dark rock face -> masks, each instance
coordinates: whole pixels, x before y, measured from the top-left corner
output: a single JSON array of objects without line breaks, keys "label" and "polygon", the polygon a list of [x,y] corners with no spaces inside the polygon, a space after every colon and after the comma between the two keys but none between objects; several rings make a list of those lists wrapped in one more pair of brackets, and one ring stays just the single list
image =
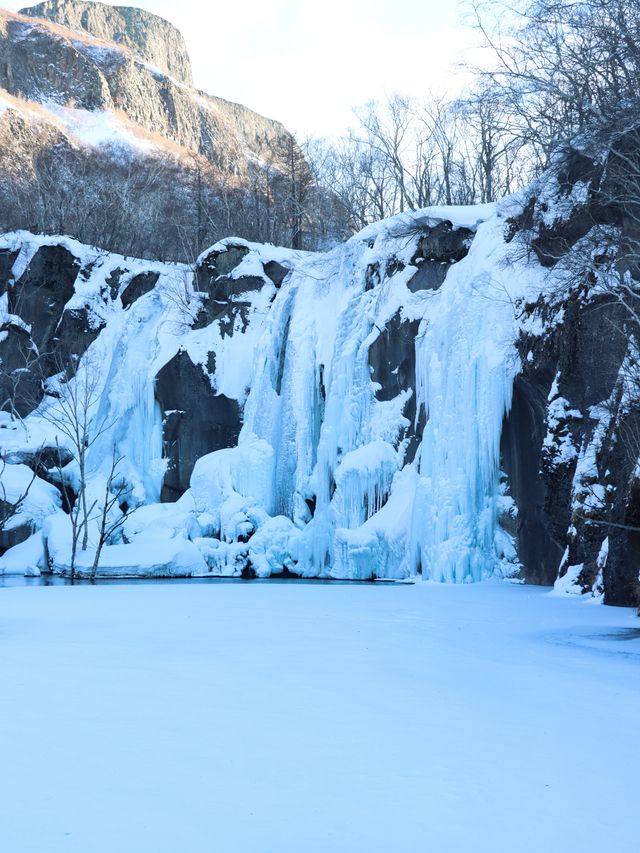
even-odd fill
[{"label": "dark rock face", "polygon": [[30,333],[16,323],[9,323],[3,330],[8,334],[0,343],[0,359],[2,366],[0,374],[0,405],[23,417],[35,408],[43,397],[42,382],[45,377],[56,372],[58,366],[70,352],[82,353],[97,334],[98,329],[89,331],[86,323],[74,314],[83,312],[64,312],[65,305],[74,293],[74,285],[80,268],[77,260],[65,247],[53,245],[40,247],[19,279],[13,283],[9,263],[15,253],[9,253],[5,260],[4,282],[7,288],[9,312],[17,316],[32,329]]},{"label": "dark rock face", "polygon": [[525,579],[532,583],[552,585],[555,580],[563,551],[554,535],[556,528],[566,532],[569,516],[568,507],[559,500],[557,506],[549,506],[551,497],[558,494],[550,490],[548,478],[543,477],[540,467],[543,441],[546,433],[546,399],[553,376],[547,382],[538,380],[535,384],[522,377],[516,377],[511,411],[505,421],[501,442],[502,468],[508,477],[510,492],[518,508],[514,532],[517,538],[519,558],[523,566]]},{"label": "dark rock face", "polygon": [[415,343],[420,321],[403,321],[399,310],[381,332],[369,349],[369,364],[371,368],[372,381],[381,386],[376,392],[376,399],[383,401],[391,400],[409,388],[412,392],[404,407],[404,415],[410,423],[406,428],[404,437],[410,439],[407,454],[407,460],[413,459],[421,436],[422,429],[419,424],[417,433],[414,424],[416,412]]},{"label": "dark rock face", "polygon": [[112,301],[117,298],[120,288],[121,279],[125,271],[121,268],[117,268],[112,271],[105,281],[105,297],[109,298]]},{"label": "dark rock face", "polygon": [[46,0],[40,4],[20,10],[22,15],[49,19],[61,25],[80,32],[84,31],[96,37],[128,47],[138,56],[189,86],[193,85],[191,67],[184,39],[178,30],[166,20],[141,9],[123,6],[114,7],[103,3],[78,0]]},{"label": "dark rock face", "polygon": [[[538,339],[521,339],[523,372],[515,381],[512,410],[505,421],[501,443],[502,465],[519,512],[516,527],[519,557],[523,567],[523,578],[532,583],[551,584],[569,566],[582,566],[578,581],[587,590],[596,582],[599,567],[597,563],[604,538],[609,537],[609,554],[603,574],[606,603],[631,605],[633,581],[640,563],[632,536],[613,525],[629,523],[628,518],[640,512],[640,504],[634,504],[631,475],[634,463],[619,442],[621,423],[609,430],[601,444],[593,445],[599,474],[585,486],[584,496],[574,494],[577,457],[596,440],[597,419],[591,415],[593,407],[614,397],[619,368],[628,346],[624,335],[610,331],[623,321],[618,303],[582,303],[575,296],[564,302],[565,320]],[[583,501],[601,485],[613,486],[614,504],[591,516]],[[550,388],[555,377],[557,393],[549,400]],[[618,403],[613,401],[612,416],[615,425]],[[609,476],[597,482],[606,471]],[[558,401],[563,403],[558,416]]]},{"label": "dark rock face", "polygon": [[408,289],[414,293],[423,290],[437,290],[442,284],[451,265],[450,263],[428,260],[423,260],[417,271],[412,277],[407,284]]},{"label": "dark rock face", "polygon": [[44,394],[42,386],[42,374],[30,335],[22,327],[9,324],[0,329],[7,334],[0,342],[0,408],[23,417],[30,413],[41,401]]},{"label": "dark rock face", "polygon": [[13,268],[19,252],[3,250],[0,254],[0,288],[8,293],[8,310],[25,324],[10,320],[0,330],[5,333],[0,343],[0,407],[23,418],[41,402],[43,395],[43,380],[56,371],[56,364],[63,360],[66,352],[77,351],[80,355],[89,343],[83,345],[78,334],[71,331],[74,326],[72,318],[66,318],[65,305],[74,292],[74,285],[80,268],[77,260],[64,246],[40,246],[18,281],[14,281]]},{"label": "dark rock face", "polygon": [[[640,448],[633,436],[640,435],[640,407],[622,403],[625,384],[622,367],[630,341],[629,312],[613,297],[589,291],[598,280],[598,263],[578,274],[573,247],[596,225],[619,223],[621,212],[601,204],[599,190],[603,167],[581,154],[571,151],[558,167],[550,190],[542,186],[542,197],[533,196],[521,215],[510,224],[507,239],[520,239],[525,250],[532,250],[544,267],[559,265],[571,274],[562,292],[548,293],[534,306],[525,306],[525,312],[540,319],[544,330],[538,338],[522,336],[519,346],[523,369],[515,384],[512,410],[505,423],[502,439],[502,466],[508,476],[510,490],[519,510],[517,525],[518,549],[525,579],[534,583],[550,583],[570,571],[584,592],[603,592],[607,604],[628,605],[639,604],[640,535],[630,528],[640,526],[640,487],[634,471]],[[578,180],[588,187],[573,206],[568,197]],[[560,198],[564,200],[562,217],[550,222],[548,212]]]},{"label": "dark rock face", "polygon": [[[249,250],[245,247],[230,245],[225,252],[212,252],[201,261],[196,270],[196,279],[198,290],[203,296],[202,307],[193,325],[194,329],[204,328],[214,321],[219,320],[222,335],[232,335],[239,317],[242,330],[247,327],[249,303],[242,295],[261,290],[265,285],[265,280],[256,276],[243,276],[236,278],[231,278],[230,274],[241,262]],[[284,273],[282,281],[288,270],[276,264]],[[278,271],[272,268],[272,274],[278,276]]]},{"label": "dark rock face", "polygon": [[41,246],[36,252],[27,268],[9,292],[9,312],[20,316],[23,321],[32,327],[31,336],[40,353],[47,353],[53,351],[52,342],[65,305],[74,293],[74,286],[80,267],[77,259],[63,245]]},{"label": "dark rock face", "polygon": [[97,337],[104,325],[104,321],[96,318],[89,308],[84,308],[65,310],[56,329],[56,351],[66,363],[71,355],[81,357]]},{"label": "dark rock face", "polygon": [[417,252],[414,260],[419,258],[442,263],[450,263],[458,261],[466,256],[475,232],[465,228],[454,228],[450,222],[444,221],[429,229],[425,235],[420,239]]},{"label": "dark rock face", "polygon": [[11,251],[3,249],[0,252],[0,294],[3,294],[6,290],[11,279],[12,281],[12,268],[19,254],[17,251]]},{"label": "dark rock face", "polygon": [[64,467],[74,459],[73,455],[68,449],[52,446],[44,446],[36,451],[18,451],[7,454],[6,461],[10,464],[25,464],[42,479],[48,480],[52,470]]},{"label": "dark rock face", "polygon": [[[31,536],[34,531],[34,524],[30,521],[26,521],[4,530],[0,525],[0,555],[9,549],[25,541]],[[6,503],[0,500],[0,518],[6,514],[8,507]]]},{"label": "dark rock face", "polygon": [[147,272],[149,273],[141,273],[133,277],[121,295],[122,304],[124,308],[128,308],[139,298],[152,290],[155,286],[159,278],[159,273]]},{"label": "dark rock face", "polygon": [[169,460],[169,467],[165,476],[161,499],[165,501],[174,501],[187,490],[195,461],[200,457],[215,450],[235,446],[241,426],[241,409],[237,402],[221,394],[214,393],[208,376],[200,365],[194,364],[186,352],[181,351],[158,372],[156,383],[156,397],[160,404],[163,414],[163,433],[166,456]]},{"label": "dark rock face", "polygon": [[202,291],[204,298],[199,312],[192,326],[193,329],[204,328],[216,320],[220,321],[220,329],[222,336],[232,335],[236,326],[236,319],[240,318],[241,329],[243,332],[248,323],[248,313],[251,303],[241,297],[246,294],[260,290],[266,284],[262,279],[251,276],[234,279],[224,277],[211,281],[210,290]]},{"label": "dark rock face", "polygon": [[276,287],[280,287],[290,270],[275,261],[268,261],[264,266],[264,272],[271,280]]},{"label": "dark rock face", "polygon": [[420,238],[417,250],[411,263],[419,268],[406,285],[412,293],[422,290],[437,290],[442,284],[452,264],[464,258],[467,254],[473,238],[473,232],[465,228],[453,229],[451,222],[442,222],[430,229]]},{"label": "dark rock face", "polygon": [[198,289],[204,292],[210,292],[212,287],[219,276],[226,276],[237,267],[250,250],[243,246],[237,246],[229,245],[225,251],[213,251],[203,258],[196,270],[196,278]]}]

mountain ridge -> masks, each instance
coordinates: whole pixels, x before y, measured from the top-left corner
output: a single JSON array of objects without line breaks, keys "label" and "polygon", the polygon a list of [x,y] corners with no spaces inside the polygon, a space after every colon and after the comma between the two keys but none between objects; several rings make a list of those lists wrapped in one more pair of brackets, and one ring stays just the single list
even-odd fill
[{"label": "mountain ridge", "polygon": [[161,70],[193,88],[193,77],[186,43],[178,28],[162,17],[132,6],[113,6],[97,2],[84,2],[80,0],[45,0],[35,5],[22,8],[19,13],[27,17],[50,20],[71,30],[87,33],[98,38],[131,48],[142,59],[157,66]]},{"label": "mountain ridge", "polygon": [[[0,230],[25,229],[50,233],[70,233],[82,241],[126,254],[193,260],[205,246],[231,233],[259,241],[313,249],[335,231],[345,231],[336,201],[317,186],[306,159],[292,134],[279,122],[260,115],[244,106],[200,91],[144,59],[131,39],[105,40],[104,35],[120,38],[115,26],[94,26],[94,35],[81,26],[72,30],[52,18],[75,23],[93,4],[69,0],[32,7],[27,15],[0,10]],[[89,224],[97,207],[106,208],[102,226]],[[175,49],[174,66],[179,67],[184,44],[180,36]],[[82,209],[83,196],[91,199],[91,209]],[[151,16],[154,31],[166,32]],[[131,209],[138,224],[131,229]],[[47,18],[32,17],[37,12],[47,13]],[[145,54],[156,59],[153,49]]]}]

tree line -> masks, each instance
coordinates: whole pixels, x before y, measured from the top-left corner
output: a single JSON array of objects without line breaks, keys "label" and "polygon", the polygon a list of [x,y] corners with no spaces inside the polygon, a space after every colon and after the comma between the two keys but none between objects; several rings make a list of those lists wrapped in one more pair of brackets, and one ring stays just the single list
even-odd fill
[{"label": "tree line", "polygon": [[199,153],[151,148],[145,152],[114,144],[95,147],[76,145],[64,136],[30,134],[7,110],[0,120],[0,231],[23,229],[39,233],[68,234],[83,242],[126,255],[193,262],[201,251],[223,237],[238,236],[257,242],[269,242],[298,249],[316,249],[347,236],[346,219],[338,199],[316,182],[301,149],[290,135],[271,142],[269,158],[247,163],[246,175],[223,171]]}]

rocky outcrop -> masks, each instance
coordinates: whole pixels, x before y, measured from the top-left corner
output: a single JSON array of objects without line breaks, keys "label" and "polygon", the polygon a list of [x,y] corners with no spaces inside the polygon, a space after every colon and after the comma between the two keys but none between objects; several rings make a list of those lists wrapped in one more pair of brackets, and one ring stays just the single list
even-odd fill
[{"label": "rocky outcrop", "polygon": [[523,368],[515,383],[513,404],[502,435],[502,466],[508,477],[510,492],[518,507],[516,526],[522,574],[528,582],[552,584],[555,580],[564,589],[603,596],[606,603],[624,605],[638,603],[640,557],[638,527],[640,523],[640,491],[636,466],[640,445],[634,438],[640,425],[637,403],[637,371],[628,357],[633,325],[628,310],[606,286],[600,286],[599,266],[590,269],[584,264],[596,242],[582,247],[581,240],[596,240],[594,229],[621,221],[620,210],[602,203],[603,163],[578,152],[570,152],[538,186],[523,212],[511,226],[513,236],[534,251],[543,267],[560,270],[562,287],[552,288],[534,305],[523,306],[523,315],[539,323],[539,334],[523,334],[518,344]]},{"label": "rocky outcrop", "polygon": [[230,275],[250,250],[247,245],[229,241],[223,250],[214,249],[201,258],[196,269],[196,286],[202,298],[201,309],[193,325],[194,329],[203,328],[218,319],[222,335],[233,334],[238,318],[243,329],[246,327],[250,302],[244,296],[263,289],[268,279],[278,288],[290,270],[274,260],[264,262],[262,269],[264,276],[246,275],[235,278]]},{"label": "rocky outcrop", "polygon": [[123,307],[128,308],[139,298],[152,290],[155,286],[159,277],[159,273],[142,273],[135,276],[126,286],[121,295],[121,299]]},{"label": "rocky outcrop", "polygon": [[9,290],[8,308],[11,314],[19,316],[31,329],[32,340],[40,353],[52,353],[54,349],[53,340],[65,306],[74,292],[74,286],[80,267],[77,258],[62,245],[42,246],[37,250],[24,272]]},{"label": "rocky outcrop", "polygon": [[88,33],[93,36],[128,48],[137,56],[188,86],[193,86],[191,66],[185,42],[181,34],[172,24],[160,17],[141,9],[123,6],[113,6],[96,2],[83,2],[79,0],[46,0],[42,3],[22,9],[21,14],[31,17],[48,19],[69,29]]},{"label": "rocky outcrop", "polygon": [[224,448],[235,446],[241,426],[241,411],[238,403],[222,394],[215,394],[208,375],[201,366],[194,363],[185,351],[181,349],[158,373],[156,384],[156,396],[163,414],[163,431],[164,455],[168,462],[167,472],[164,479],[161,497],[163,501],[175,501],[187,490],[196,459],[208,453]]},{"label": "rocky outcrop", "polygon": [[403,414],[407,422],[403,436],[407,441],[406,457],[409,462],[414,458],[421,436],[423,425],[422,417],[416,424],[415,340],[418,333],[419,321],[406,321],[399,310],[380,333],[369,349],[369,360],[372,381],[379,386],[375,396],[379,401],[389,401],[408,391],[409,393],[403,407]]}]

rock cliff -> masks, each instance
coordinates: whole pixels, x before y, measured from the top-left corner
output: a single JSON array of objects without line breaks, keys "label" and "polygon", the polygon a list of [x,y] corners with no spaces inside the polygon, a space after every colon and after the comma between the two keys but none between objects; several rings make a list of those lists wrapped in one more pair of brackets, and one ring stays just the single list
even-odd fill
[{"label": "rock cliff", "polygon": [[160,17],[144,10],[125,6],[114,6],[96,2],[83,2],[79,0],[46,0],[41,3],[22,9],[21,14],[31,17],[50,20],[71,30],[82,31],[103,40],[126,46],[141,59],[188,86],[193,86],[190,60],[184,40],[181,34],[172,24]]},{"label": "rock cliff", "polygon": [[[0,87],[10,93],[33,102],[63,106],[90,112],[110,110],[120,111],[140,128],[203,156],[229,176],[246,176],[252,159],[278,160],[289,135],[280,123],[263,117],[242,106],[211,96],[192,88],[187,55],[181,37],[170,24],[135,9],[119,9],[113,21],[107,12],[113,7],[68,1],[40,4],[19,15],[3,12],[0,18]],[[131,32],[149,33],[148,38],[138,41],[130,35],[116,41],[116,22],[122,18],[124,22],[131,21]],[[186,71],[177,77],[166,67],[173,62],[185,64]],[[165,63],[160,56],[149,59],[156,52],[161,53],[164,35],[170,40],[164,45]],[[78,23],[86,19],[86,27]]]},{"label": "rock cliff", "polygon": [[315,248],[329,234],[344,234],[345,221],[334,198],[317,186],[295,138],[278,122],[193,88],[188,56],[181,36],[169,23],[138,9],[67,0],[40,4],[15,14],[0,10],[0,228],[71,234],[83,241],[125,254],[192,261],[206,246],[232,232],[248,239]]}]

